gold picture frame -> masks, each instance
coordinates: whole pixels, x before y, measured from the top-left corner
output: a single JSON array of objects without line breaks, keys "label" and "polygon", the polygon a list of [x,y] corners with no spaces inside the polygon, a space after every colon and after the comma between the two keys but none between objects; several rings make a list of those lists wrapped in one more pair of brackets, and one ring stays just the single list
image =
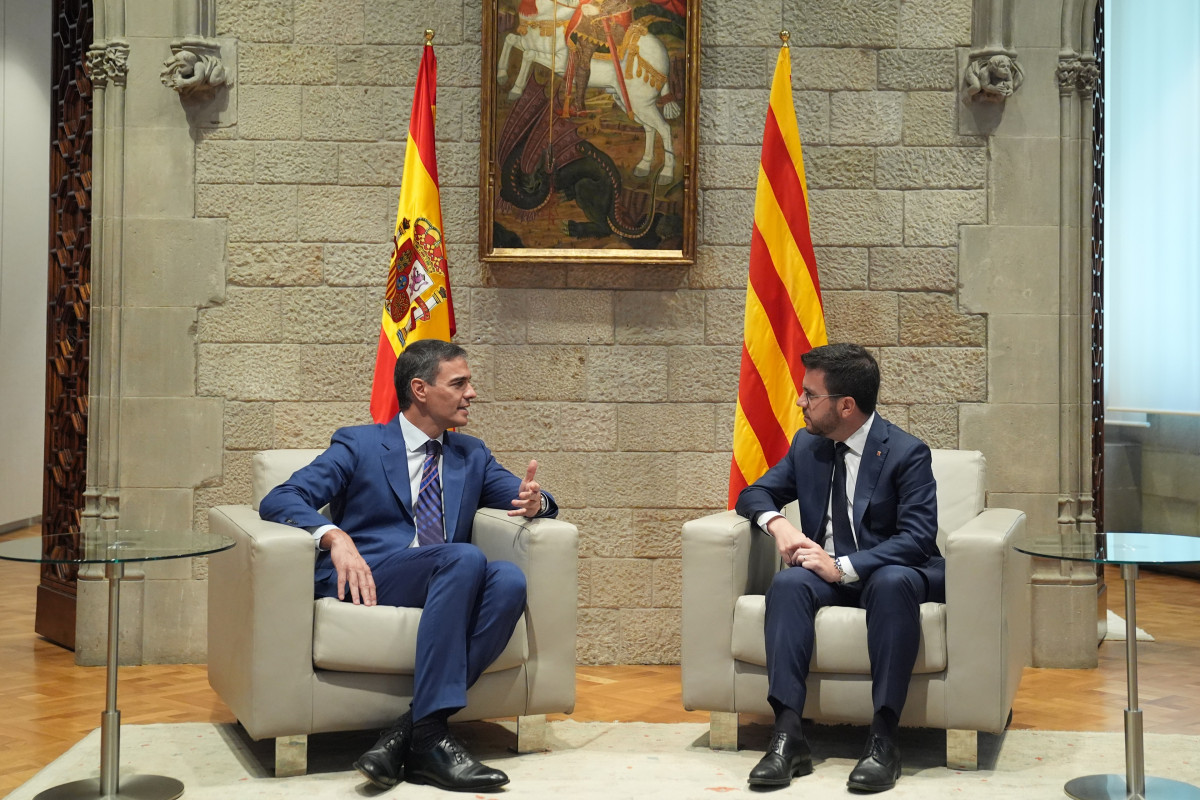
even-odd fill
[{"label": "gold picture frame", "polygon": [[[480,255],[483,262],[535,264],[620,264],[693,265],[696,234],[700,0],[499,0],[483,4],[480,212]],[[621,68],[614,69],[611,53],[615,46]]]}]

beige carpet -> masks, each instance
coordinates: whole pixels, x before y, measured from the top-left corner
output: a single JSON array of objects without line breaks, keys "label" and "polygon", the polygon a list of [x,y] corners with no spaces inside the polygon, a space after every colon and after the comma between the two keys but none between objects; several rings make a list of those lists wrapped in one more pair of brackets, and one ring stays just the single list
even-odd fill
[{"label": "beige carpet", "polygon": [[[1125,641],[1127,633],[1127,626],[1126,621],[1112,610],[1110,608],[1107,613],[1106,633],[1104,637],[1105,641]],[[1155,641],[1154,637],[1149,634],[1139,626],[1136,630],[1136,637],[1137,641]]]},{"label": "beige carpet", "polygon": [[[760,755],[770,731],[760,726],[742,727],[743,750],[735,753],[709,751],[705,726],[699,724],[579,723],[568,721],[551,724],[551,752],[520,756],[507,751],[516,741],[510,725],[474,723],[455,728],[475,751],[513,778],[509,787],[486,797],[659,800],[751,796],[744,779]],[[270,770],[271,744],[251,742],[237,726],[201,724],[126,725],[122,730],[122,774],[153,773],[178,778],[186,785],[184,798],[223,800],[247,798],[368,798],[381,794],[348,767],[356,755],[373,742],[374,734],[362,733],[311,737],[309,776],[276,780]],[[944,732],[906,729],[903,733],[904,771],[899,785],[885,798],[1003,798],[1062,797],[1062,784],[1075,776],[1123,769],[1123,746],[1120,734],[1010,731],[1003,737],[981,736],[981,771],[960,773],[943,767]],[[772,795],[817,798],[848,795],[844,782],[861,749],[865,728],[819,727],[811,732],[817,761],[815,774],[794,781],[791,787]],[[1200,736],[1145,735],[1147,773],[1200,785]],[[27,800],[43,789],[71,780],[98,776],[99,733],[95,731],[8,797],[12,800]],[[454,796],[429,787],[404,783],[387,793],[392,798],[449,798]]]}]

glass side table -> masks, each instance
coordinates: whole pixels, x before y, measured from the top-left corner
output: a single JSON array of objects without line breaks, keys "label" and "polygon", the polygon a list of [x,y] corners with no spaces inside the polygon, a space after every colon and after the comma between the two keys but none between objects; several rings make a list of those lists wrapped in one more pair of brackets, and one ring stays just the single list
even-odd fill
[{"label": "glass side table", "polygon": [[1138,703],[1136,619],[1135,586],[1140,565],[1200,562],[1200,537],[1153,533],[1122,532],[1092,535],[1058,536],[1027,536],[1014,547],[1019,551],[1036,557],[1119,565],[1125,591],[1127,686],[1128,701],[1124,716],[1125,776],[1109,774],[1083,776],[1071,780],[1063,787],[1067,795],[1078,800],[1200,800],[1200,788],[1180,781],[1145,775],[1142,716]]},{"label": "glass side table", "polygon": [[121,800],[171,800],[183,794],[184,786],[178,779],[154,775],[133,775],[122,781],[119,776],[120,713],[117,707],[117,682],[120,587],[126,563],[151,561],[201,556],[232,548],[234,541],[230,537],[192,532],[150,531],[98,531],[87,533],[54,535],[0,542],[0,559],[45,564],[103,564],[109,585],[107,654],[106,659],[106,707],[101,716],[101,758],[99,779],[83,779],[55,786],[38,794],[34,800],[76,800],[102,798]]}]

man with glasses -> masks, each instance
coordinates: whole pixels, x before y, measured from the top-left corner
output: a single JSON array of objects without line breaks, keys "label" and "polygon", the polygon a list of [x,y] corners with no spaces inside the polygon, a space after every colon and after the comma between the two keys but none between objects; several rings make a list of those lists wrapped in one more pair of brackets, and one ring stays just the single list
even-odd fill
[{"label": "man with glasses", "polygon": [[[835,605],[865,608],[874,712],[865,752],[849,776],[848,787],[860,791],[891,790],[899,776],[898,727],[919,645],[919,605],[945,601],[944,560],[938,551],[935,485],[928,446],[875,413],[880,377],[878,364],[867,350],[854,344],[836,344],[815,348],[801,357],[805,370],[799,401],[806,427],[797,433],[786,456],[740,494],[735,509],[774,539],[780,557],[791,567],[777,572],[766,596],[765,638],[770,703],[775,713],[774,733],[766,754],[749,774],[752,788],[778,787],[812,771],[811,755],[801,724],[814,639],[814,618],[820,607]],[[801,525],[799,530],[778,512],[785,504],[798,500]]]}]

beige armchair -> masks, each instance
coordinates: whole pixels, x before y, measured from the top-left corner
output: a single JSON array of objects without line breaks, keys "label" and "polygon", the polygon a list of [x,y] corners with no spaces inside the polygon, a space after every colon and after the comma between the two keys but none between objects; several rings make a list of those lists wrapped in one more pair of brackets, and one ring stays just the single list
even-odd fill
[{"label": "beige armchair", "polygon": [[[236,546],[210,558],[208,613],[208,680],[253,739],[276,738],[276,775],[302,775],[307,769],[307,734],[384,727],[407,709],[411,698],[416,634],[421,608],[368,607],[312,597],[315,550],[312,538],[305,530],[261,520],[256,509],[264,495],[318,455],[320,450],[280,450],[257,453],[253,460],[253,505],[220,506],[209,511],[210,530],[236,539]],[[545,713],[573,711],[575,699],[575,645],[577,621],[577,529],[562,520],[510,518],[504,511],[484,509],[476,514],[472,539],[490,559],[515,562],[527,576],[527,607],[507,648],[468,692],[468,705],[453,718],[463,720],[518,716],[518,750],[544,750]]]},{"label": "beige armchair", "polygon": [[[937,483],[939,546],[946,557],[946,603],[925,603],[921,609],[921,644],[901,725],[947,729],[947,766],[971,769],[977,768],[977,731],[999,733],[1005,728],[1030,648],[1029,560],[1011,547],[1026,525],[1023,511],[985,507],[985,463],[981,452],[933,450],[933,469]],[[683,704],[690,710],[711,711],[710,745],[715,748],[737,749],[738,712],[769,714],[764,634],[765,592],[781,563],[769,537],[751,529],[749,521],[730,511],[687,522],[683,527],[683,597],[682,676]],[[868,724],[873,713],[864,610],[829,606],[819,611],[816,620],[816,640],[803,717],[820,722]],[[783,512],[798,524],[793,504]]]}]

